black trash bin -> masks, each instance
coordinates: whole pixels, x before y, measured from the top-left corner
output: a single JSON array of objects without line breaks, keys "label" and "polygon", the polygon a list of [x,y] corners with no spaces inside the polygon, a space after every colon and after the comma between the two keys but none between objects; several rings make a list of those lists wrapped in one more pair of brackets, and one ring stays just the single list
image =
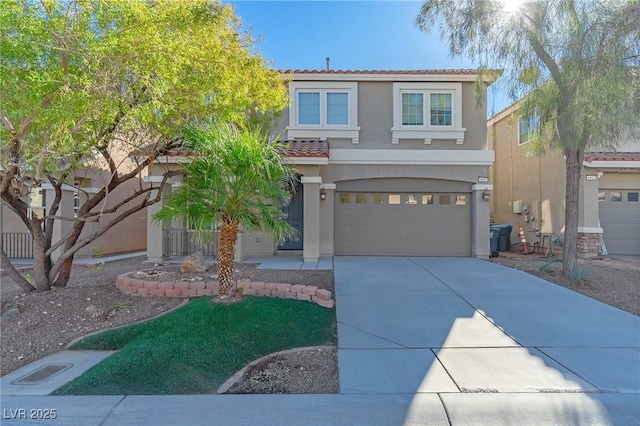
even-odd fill
[{"label": "black trash bin", "polygon": [[490,256],[493,257],[497,257],[499,256],[498,247],[500,235],[501,228],[497,227],[498,226],[491,225],[490,228]]},{"label": "black trash bin", "polygon": [[509,224],[496,224],[491,227],[496,227],[499,231],[498,251],[506,252],[511,250],[511,246],[510,239],[510,235],[513,227]]}]

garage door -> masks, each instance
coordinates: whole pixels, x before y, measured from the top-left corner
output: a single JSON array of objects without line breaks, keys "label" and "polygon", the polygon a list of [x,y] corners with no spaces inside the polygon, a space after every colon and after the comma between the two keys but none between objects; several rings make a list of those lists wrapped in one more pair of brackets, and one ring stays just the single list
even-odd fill
[{"label": "garage door", "polygon": [[335,209],[335,251],[337,255],[378,255],[401,256],[470,256],[471,221],[470,193],[388,193],[336,192]]},{"label": "garage door", "polygon": [[599,194],[600,203],[599,208],[600,219],[603,230],[603,236],[607,251],[611,254],[630,255],[640,255],[640,204],[639,197],[640,191],[636,190],[605,190]]}]

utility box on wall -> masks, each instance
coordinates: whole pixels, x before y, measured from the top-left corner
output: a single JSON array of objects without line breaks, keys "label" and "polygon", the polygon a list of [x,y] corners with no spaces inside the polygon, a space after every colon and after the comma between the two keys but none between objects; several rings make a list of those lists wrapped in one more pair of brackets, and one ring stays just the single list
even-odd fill
[{"label": "utility box on wall", "polygon": [[521,214],[522,212],[523,201],[521,200],[514,200],[512,203],[513,209],[513,213],[517,214]]}]

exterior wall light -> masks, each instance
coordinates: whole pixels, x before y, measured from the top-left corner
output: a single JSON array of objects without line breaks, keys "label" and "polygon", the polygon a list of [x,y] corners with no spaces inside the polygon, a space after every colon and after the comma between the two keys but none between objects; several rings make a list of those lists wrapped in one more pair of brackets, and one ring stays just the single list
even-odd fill
[{"label": "exterior wall light", "polygon": [[486,202],[488,202],[490,199],[490,192],[488,190],[484,190],[482,194],[482,200]]},{"label": "exterior wall light", "polygon": [[320,193],[320,198],[321,200],[325,200],[326,198],[326,191],[325,193],[324,191]]}]

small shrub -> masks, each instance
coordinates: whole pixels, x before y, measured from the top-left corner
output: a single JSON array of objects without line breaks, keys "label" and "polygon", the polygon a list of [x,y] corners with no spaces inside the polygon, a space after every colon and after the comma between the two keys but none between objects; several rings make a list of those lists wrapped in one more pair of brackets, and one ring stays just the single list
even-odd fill
[{"label": "small shrub", "polygon": [[544,274],[550,274],[554,272],[553,268],[551,267],[550,262],[548,262],[543,265],[539,267],[539,271]]},{"label": "small shrub", "polygon": [[[103,254],[100,248],[96,246],[92,246],[92,248],[91,249],[94,257],[100,258],[104,255]],[[104,261],[102,261],[97,263],[95,269],[96,273],[100,273],[104,268],[106,264]]]},{"label": "small shrub", "polygon": [[122,302],[114,302],[109,308],[109,310],[114,311],[123,310],[128,309],[129,306],[126,304]]},{"label": "small shrub", "polygon": [[586,268],[576,268],[573,272],[568,275],[571,280],[580,284],[584,284],[586,278],[590,275],[590,271]]}]

